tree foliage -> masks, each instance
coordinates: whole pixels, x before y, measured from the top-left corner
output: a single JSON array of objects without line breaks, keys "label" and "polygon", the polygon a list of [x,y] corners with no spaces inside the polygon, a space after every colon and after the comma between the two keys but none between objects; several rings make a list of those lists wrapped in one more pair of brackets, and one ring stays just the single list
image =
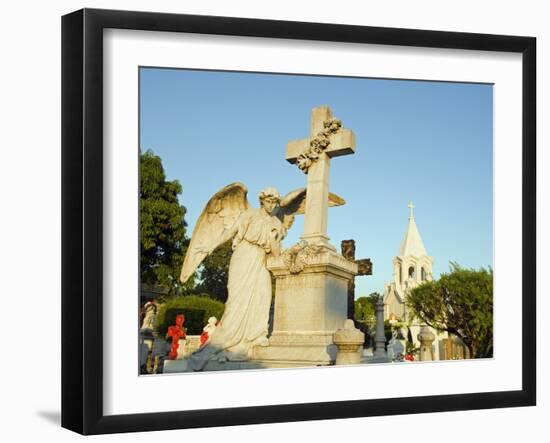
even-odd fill
[{"label": "tree foliage", "polygon": [[225,307],[223,303],[212,299],[206,295],[203,294],[199,295],[176,295],[166,298],[160,306],[157,318],[157,328],[161,336],[165,335],[169,326],[175,324],[175,319],[178,314],[184,314],[185,318],[184,326],[189,335],[198,335],[202,333],[203,328],[207,323],[209,318],[213,316],[220,320],[223,314]]},{"label": "tree foliage", "polygon": [[370,326],[374,326],[376,322],[376,304],[380,295],[374,292],[366,296],[360,297],[355,300],[355,320],[366,324]]},{"label": "tree foliage", "polygon": [[161,159],[151,151],[140,154],[140,253],[141,283],[152,287],[157,286],[164,288],[170,294],[174,294],[182,288],[178,278],[188,241],[186,237],[186,224],[184,220],[186,209],[178,202],[178,196],[183,189],[177,180],[167,182]]},{"label": "tree foliage", "polygon": [[228,294],[227,286],[228,278],[229,264],[232,253],[232,243],[229,241],[215,249],[204,261],[199,271],[200,281],[196,289],[199,292],[208,294],[212,298],[224,302],[227,300]]},{"label": "tree foliage", "polygon": [[493,273],[492,269],[465,269],[455,263],[451,263],[451,268],[449,273],[441,275],[440,280],[427,282],[413,289],[407,299],[407,304],[412,314],[423,322],[439,331],[447,331],[461,338],[470,351],[470,355],[479,358],[491,357],[493,350]]}]

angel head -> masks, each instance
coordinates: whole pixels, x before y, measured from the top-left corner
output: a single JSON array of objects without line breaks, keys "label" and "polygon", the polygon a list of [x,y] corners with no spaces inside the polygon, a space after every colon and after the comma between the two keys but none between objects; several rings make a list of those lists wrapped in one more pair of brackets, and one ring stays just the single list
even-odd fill
[{"label": "angel head", "polygon": [[145,303],[144,308],[145,312],[153,311],[156,315],[157,311],[157,306],[154,302],[148,301],[150,302]]},{"label": "angel head", "polygon": [[280,195],[276,188],[268,187],[261,191],[259,195],[259,199],[261,207],[270,215],[276,207],[280,204]]}]

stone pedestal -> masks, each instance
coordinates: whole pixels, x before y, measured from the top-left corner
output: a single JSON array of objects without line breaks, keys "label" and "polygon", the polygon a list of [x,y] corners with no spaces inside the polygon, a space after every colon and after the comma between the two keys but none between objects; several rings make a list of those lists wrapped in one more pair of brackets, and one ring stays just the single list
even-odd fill
[{"label": "stone pedestal", "polygon": [[257,347],[253,349],[253,360],[271,367],[312,366],[334,364],[336,357],[336,347],[333,341],[333,335],[337,329],[342,328],[347,318],[347,297],[348,283],[357,273],[357,264],[349,261],[329,248],[302,243],[288,250],[283,255],[268,259],[268,268],[276,277],[276,292],[273,331],[267,347]]},{"label": "stone pedestal", "polygon": [[385,351],[386,339],[384,329],[384,304],[382,299],[380,296],[376,304],[376,331],[374,339],[375,345],[371,355],[364,355],[361,360],[361,363],[371,364],[386,363],[391,362],[388,358],[386,350]]},{"label": "stone pedestal", "polygon": [[420,332],[417,337],[420,343],[420,361],[430,361],[434,360],[433,349],[432,345],[435,339],[435,335],[431,331],[429,327],[423,326]]},{"label": "stone pedestal", "polygon": [[380,296],[376,304],[376,325],[375,344],[374,357],[382,359],[386,357],[386,352],[385,348],[386,342],[386,338],[384,328],[384,305],[383,301]]},{"label": "stone pedestal", "polygon": [[336,331],[333,339],[337,349],[336,365],[341,365],[360,364],[362,355],[362,349],[365,337],[364,333],[355,328],[353,320],[347,319],[343,328]]},{"label": "stone pedestal", "polygon": [[139,348],[139,354],[140,368],[144,369],[148,359],[151,354],[153,348],[153,344],[155,340],[154,332],[150,329],[143,329],[143,327],[140,331]]}]

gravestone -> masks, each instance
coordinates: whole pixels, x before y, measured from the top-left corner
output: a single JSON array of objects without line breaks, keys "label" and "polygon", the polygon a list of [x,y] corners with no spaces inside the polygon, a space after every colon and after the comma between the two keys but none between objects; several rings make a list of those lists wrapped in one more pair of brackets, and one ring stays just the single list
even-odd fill
[{"label": "gravestone", "polygon": [[187,358],[194,352],[199,349],[200,343],[200,335],[189,335],[184,339],[180,339],[179,344],[178,351],[176,359],[170,360],[164,360],[163,373],[173,373],[186,372],[188,369],[188,365]]},{"label": "gravestone", "polygon": [[355,153],[355,138],[352,131],[343,128],[341,122],[333,118],[331,110],[325,105],[312,110],[310,133],[310,138],[287,143],[286,160],[297,165],[307,176],[307,189],[305,211],[304,232],[299,243],[285,251],[281,256],[268,258],[268,268],[276,278],[275,308],[272,334],[268,346],[253,348],[253,359],[271,367],[323,365],[334,364],[336,357],[336,347],[333,341],[333,333],[344,326],[348,310],[348,284],[358,272],[358,265],[337,253],[335,247],[330,244],[327,229],[330,160],[334,157]]},{"label": "gravestone", "polygon": [[[349,240],[343,240],[341,243],[342,256],[348,260],[354,262],[358,265],[358,272],[356,276],[372,275],[372,263],[370,259],[355,259],[355,240],[351,239]],[[355,319],[355,277],[348,282],[348,312],[347,314],[349,319]],[[359,327],[356,323],[355,327]]]}]

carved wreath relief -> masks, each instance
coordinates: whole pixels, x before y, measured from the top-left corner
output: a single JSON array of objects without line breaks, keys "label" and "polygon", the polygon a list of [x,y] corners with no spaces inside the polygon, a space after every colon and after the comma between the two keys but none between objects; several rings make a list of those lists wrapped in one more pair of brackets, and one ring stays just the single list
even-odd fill
[{"label": "carved wreath relief", "polygon": [[323,246],[319,245],[313,245],[309,244],[304,239],[286,250],[282,254],[282,258],[285,265],[292,274],[300,273],[304,268],[306,266],[311,263],[312,258],[317,254],[323,251]]}]

